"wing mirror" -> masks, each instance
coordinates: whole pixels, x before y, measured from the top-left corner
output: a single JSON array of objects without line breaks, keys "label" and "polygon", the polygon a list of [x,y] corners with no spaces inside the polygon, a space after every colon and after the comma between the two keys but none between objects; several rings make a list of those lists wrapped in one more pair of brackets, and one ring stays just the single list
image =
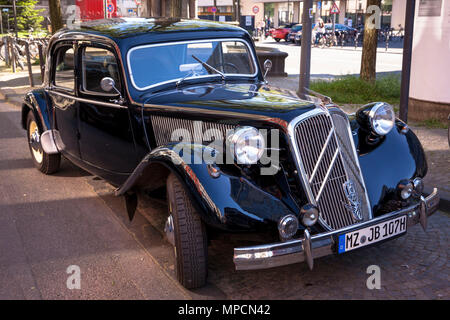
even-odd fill
[{"label": "wing mirror", "polygon": [[[268,60],[265,60],[264,65],[265,74],[264,72],[264,77],[265,79],[267,75],[270,70],[271,70],[272,66],[272,61],[270,59],[266,59]],[[267,83],[267,80],[266,81]]]},{"label": "wing mirror", "polygon": [[110,77],[104,77],[100,82],[100,86],[103,91],[108,92],[114,91],[119,95],[119,99],[117,100],[112,100],[112,102],[120,104],[124,104],[124,100],[119,90],[116,88],[114,79],[113,79]]}]

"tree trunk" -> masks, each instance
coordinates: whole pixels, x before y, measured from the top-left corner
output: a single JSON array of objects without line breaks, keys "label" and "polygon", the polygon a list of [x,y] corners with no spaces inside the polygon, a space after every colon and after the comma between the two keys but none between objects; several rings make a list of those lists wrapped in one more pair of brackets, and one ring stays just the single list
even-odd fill
[{"label": "tree trunk", "polygon": [[151,11],[151,15],[154,17],[160,17],[162,15],[161,8],[161,0],[149,0],[147,1],[151,1],[151,6],[152,10]]},{"label": "tree trunk", "polygon": [[[376,78],[376,60],[378,37],[378,29],[372,25],[373,21],[373,17],[371,20],[372,13],[366,13],[365,17],[364,34],[362,54],[361,62],[360,77],[362,80],[373,82]],[[381,8],[381,0],[367,0],[367,7],[375,5]]]},{"label": "tree trunk", "polygon": [[177,18],[182,17],[182,0],[171,0],[171,8],[170,12],[171,12],[170,16],[172,17],[176,17]]},{"label": "tree trunk", "polygon": [[189,18],[192,19],[198,18],[196,16],[196,4],[197,6],[196,0],[189,0]]},{"label": "tree trunk", "polygon": [[49,7],[51,24],[52,34],[53,34],[63,27],[62,17],[61,6],[60,0],[49,0]]}]

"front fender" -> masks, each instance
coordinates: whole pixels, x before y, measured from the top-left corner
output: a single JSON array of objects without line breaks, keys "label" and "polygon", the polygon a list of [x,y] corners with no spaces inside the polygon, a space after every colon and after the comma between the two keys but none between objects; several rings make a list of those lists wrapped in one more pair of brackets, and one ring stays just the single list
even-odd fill
[{"label": "front fender", "polygon": [[[186,188],[200,213],[204,222],[211,226],[229,231],[252,230],[256,231],[274,226],[283,215],[294,214],[281,200],[262,190],[245,178],[233,176],[221,172],[217,178],[212,177],[209,172],[209,164],[201,160],[204,152],[210,152],[211,148],[201,145],[190,145],[186,148],[193,150],[190,161],[186,161],[186,157],[181,158],[178,152],[174,150],[174,145],[160,147],[147,154],[126,182],[116,191],[116,195],[122,195],[134,189],[145,187],[147,182],[152,180],[152,176],[161,174],[161,165],[177,175]],[[178,151],[181,144],[177,144]]]},{"label": "front fender", "polygon": [[427,172],[427,164],[424,151],[418,138],[411,130],[405,130],[405,124],[398,120],[396,124],[389,134],[385,136],[379,144],[371,146],[366,143],[366,135],[360,128],[357,140],[360,164],[367,188],[372,209],[375,215],[387,199],[395,198],[397,185],[401,180],[419,177],[423,178]]},{"label": "front fender", "polygon": [[48,101],[47,96],[45,90],[41,88],[28,92],[24,98],[24,101],[22,107],[22,112],[21,123],[23,128],[26,129],[27,123],[27,115],[30,110],[34,113],[35,117],[39,122],[42,132],[46,131],[51,129],[52,119],[50,113],[50,109],[48,106]]}]

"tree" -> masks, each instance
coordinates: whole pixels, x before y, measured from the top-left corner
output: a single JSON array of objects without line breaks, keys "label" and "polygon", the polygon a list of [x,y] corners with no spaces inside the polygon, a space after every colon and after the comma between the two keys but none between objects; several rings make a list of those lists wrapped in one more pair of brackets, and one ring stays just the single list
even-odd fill
[{"label": "tree", "polygon": [[[17,30],[28,30],[32,27],[35,31],[41,29],[44,18],[40,13],[45,10],[41,9],[35,9],[35,5],[37,4],[38,0],[16,0],[17,12]],[[13,5],[13,0],[4,0],[0,1],[0,5]],[[11,26],[14,22],[14,18],[12,16],[12,8],[10,11],[10,20]]]},{"label": "tree", "polygon": [[60,0],[49,0],[49,7],[52,32],[53,34],[63,27],[62,14],[61,9],[61,5]]},{"label": "tree", "polygon": [[374,81],[376,77],[376,58],[378,39],[378,30],[375,21],[379,21],[380,17],[373,16],[381,14],[381,5],[381,0],[367,0],[367,6],[368,8],[373,5],[378,6],[380,10],[376,10],[375,13],[371,12],[366,12],[365,16],[364,33],[362,56],[361,61],[360,78],[366,81]]},{"label": "tree", "polygon": [[182,0],[171,0],[171,3],[170,8],[171,6],[170,15],[172,17],[181,17],[182,15]]}]

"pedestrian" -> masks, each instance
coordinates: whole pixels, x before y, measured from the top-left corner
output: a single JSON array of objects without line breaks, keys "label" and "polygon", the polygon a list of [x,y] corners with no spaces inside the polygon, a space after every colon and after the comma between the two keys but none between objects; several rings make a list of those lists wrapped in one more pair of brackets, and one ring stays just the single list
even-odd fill
[{"label": "pedestrian", "polygon": [[322,19],[323,18],[318,18],[318,19],[313,29],[313,31],[315,34],[315,42],[313,43],[318,43],[319,39],[325,34],[325,25]]},{"label": "pedestrian", "polygon": [[263,21],[262,19],[260,23],[261,37],[262,37],[264,33],[265,27],[265,23],[264,18]]},{"label": "pedestrian", "polygon": [[348,27],[350,27],[351,29],[352,25],[352,18],[350,17],[348,17],[347,22]]}]

